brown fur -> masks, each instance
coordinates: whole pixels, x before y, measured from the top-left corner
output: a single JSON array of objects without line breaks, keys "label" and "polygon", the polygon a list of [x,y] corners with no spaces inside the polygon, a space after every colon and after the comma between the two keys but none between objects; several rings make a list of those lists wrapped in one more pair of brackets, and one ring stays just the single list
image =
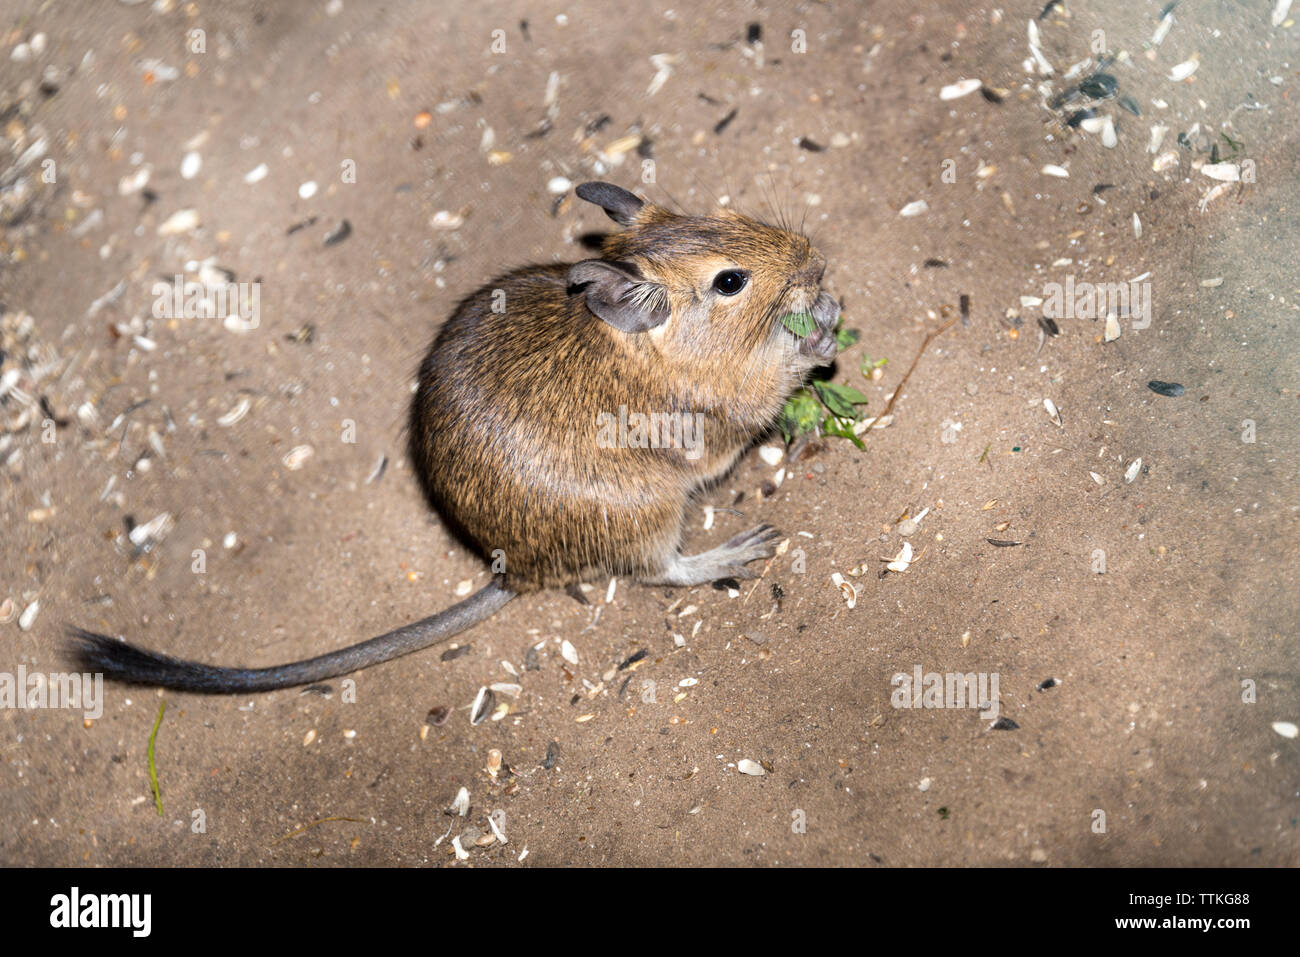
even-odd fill
[{"label": "brown fur", "polygon": [[[673,317],[659,329],[627,334],[593,316],[580,292],[567,287],[568,265],[538,266],[510,272],[464,299],[437,337],[421,368],[412,410],[411,450],[426,490],[440,510],[488,559],[496,548],[504,550],[507,588],[520,593],[581,581],[598,573],[653,575],[678,548],[684,511],[693,492],[727,472],[748,443],[772,424],[784,401],[815,363],[797,353],[797,342],[780,324],[781,314],[807,310],[817,295],[825,263],[804,237],[725,211],[710,217],[682,217],[647,202],[627,231],[606,238],[601,258],[633,264],[647,280],[665,289]],[[596,441],[598,416],[621,408],[643,412],[704,413],[703,454],[692,461],[680,449],[600,448]],[[728,267],[750,271],[749,287],[730,301],[710,294],[714,274]],[[504,312],[492,312],[494,290],[504,291]]]},{"label": "brown fur", "polygon": [[[184,660],[75,628],[72,649],[84,669],[118,680],[210,693],[256,692],[319,681],[424,649],[483,621],[519,593],[573,583],[601,572],[631,574],[644,581],[691,585],[723,577],[756,575],[747,565],[773,553],[776,530],[761,525],[699,555],[678,554],[683,515],[692,494],[727,471],[747,444],[771,424],[785,398],[816,363],[833,355],[837,303],[819,290],[824,264],[805,238],[726,212],[702,218],[676,216],[609,184],[587,183],[577,191],[630,229],[607,240],[601,260],[517,270],[465,298],[441,331],[424,361],[411,411],[410,449],[423,488],[447,519],[487,557],[503,549],[506,572],[475,594],[432,616],[334,652],[269,668],[230,668]],[[607,447],[598,419],[622,408],[635,414],[698,414],[704,425],[697,441],[679,434],[665,447]],[[733,297],[712,291],[716,276],[727,269],[748,271],[749,283]],[[799,340],[779,322],[788,312],[811,312],[816,328]],[[492,311],[502,292],[505,310]]]}]

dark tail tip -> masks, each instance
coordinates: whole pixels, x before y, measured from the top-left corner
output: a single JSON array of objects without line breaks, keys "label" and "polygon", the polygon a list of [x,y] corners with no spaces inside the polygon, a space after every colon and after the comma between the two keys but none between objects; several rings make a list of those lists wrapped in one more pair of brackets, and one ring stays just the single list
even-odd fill
[{"label": "dark tail tip", "polygon": [[69,653],[82,672],[101,673],[108,679],[130,684],[159,686],[182,690],[205,691],[239,690],[232,687],[225,687],[219,676],[220,670],[143,649],[113,637],[69,625],[67,629]]}]

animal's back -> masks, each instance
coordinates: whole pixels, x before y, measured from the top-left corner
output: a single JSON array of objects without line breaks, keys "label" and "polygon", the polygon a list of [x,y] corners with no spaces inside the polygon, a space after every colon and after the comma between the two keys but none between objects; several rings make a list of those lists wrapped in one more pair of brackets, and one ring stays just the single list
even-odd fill
[{"label": "animal's back", "polygon": [[[412,449],[428,490],[441,511],[490,558],[497,548],[504,551],[507,580],[514,591],[563,584],[602,566],[634,572],[650,566],[653,556],[641,553],[675,548],[685,493],[674,491],[682,482],[664,449],[603,447],[595,440],[602,415],[619,415],[619,409],[658,410],[668,401],[654,385],[653,356],[630,351],[566,289],[567,265],[520,270],[499,278],[463,301],[441,331],[420,372],[412,423]],[[647,550],[644,533],[662,528]]]}]

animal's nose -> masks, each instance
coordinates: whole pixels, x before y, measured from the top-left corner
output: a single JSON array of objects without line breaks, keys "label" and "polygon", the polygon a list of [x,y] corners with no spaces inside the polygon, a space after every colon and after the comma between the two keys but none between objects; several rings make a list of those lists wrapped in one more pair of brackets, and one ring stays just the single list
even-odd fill
[{"label": "animal's nose", "polygon": [[826,265],[825,259],[819,254],[814,251],[810,256],[809,261],[799,273],[799,279],[802,285],[809,286],[819,286],[824,276]]}]

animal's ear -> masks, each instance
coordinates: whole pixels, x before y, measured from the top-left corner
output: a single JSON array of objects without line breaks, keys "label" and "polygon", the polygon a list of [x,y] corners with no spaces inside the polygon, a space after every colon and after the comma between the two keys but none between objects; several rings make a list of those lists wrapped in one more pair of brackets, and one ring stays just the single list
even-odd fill
[{"label": "animal's ear", "polygon": [[669,318],[670,312],[664,287],[644,279],[634,265],[627,263],[593,259],[576,263],[569,269],[568,280],[570,286],[585,285],[586,306],[598,317],[611,326],[627,333],[639,333],[663,324]]},{"label": "animal's ear", "polygon": [[642,209],[644,202],[632,193],[615,185],[598,181],[582,183],[576,189],[576,193],[580,198],[603,208],[609,217],[620,224],[626,226],[632,225],[638,212]]}]

